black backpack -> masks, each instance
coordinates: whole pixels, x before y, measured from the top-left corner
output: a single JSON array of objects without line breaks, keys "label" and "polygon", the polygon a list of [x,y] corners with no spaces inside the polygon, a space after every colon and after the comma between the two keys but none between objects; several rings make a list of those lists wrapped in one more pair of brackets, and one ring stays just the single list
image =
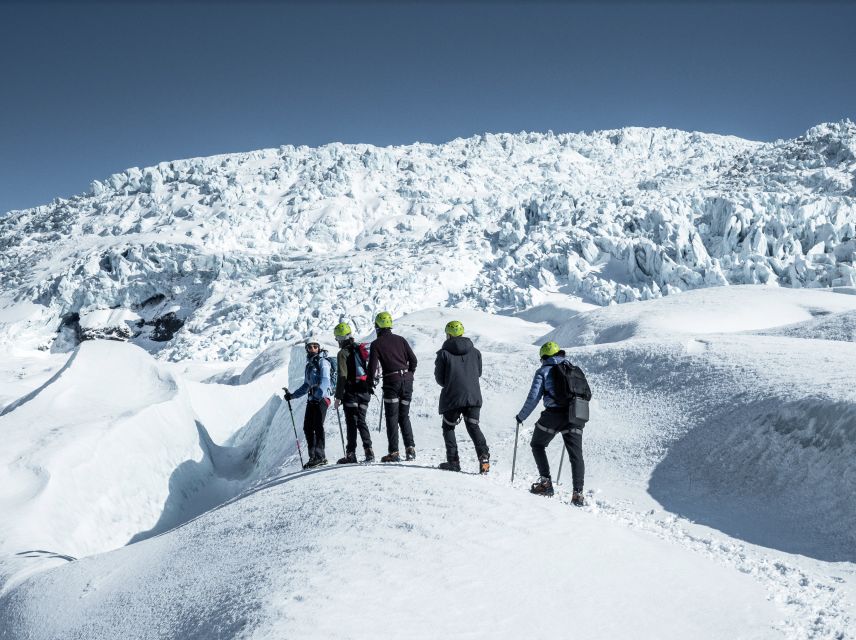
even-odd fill
[{"label": "black backpack", "polygon": [[588,403],[592,396],[591,390],[584,372],[577,366],[565,360],[551,367],[550,374],[552,378],[554,393],[550,395],[559,406],[568,409],[570,422],[583,423],[589,420]]}]

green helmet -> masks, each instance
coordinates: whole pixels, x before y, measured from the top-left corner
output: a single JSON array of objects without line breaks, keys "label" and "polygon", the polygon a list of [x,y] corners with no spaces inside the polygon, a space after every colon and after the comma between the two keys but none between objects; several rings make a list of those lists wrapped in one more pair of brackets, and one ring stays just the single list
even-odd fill
[{"label": "green helmet", "polygon": [[546,357],[550,357],[556,355],[560,350],[559,346],[556,342],[550,341],[543,344],[540,349],[539,353],[542,358]]},{"label": "green helmet", "polygon": [[378,328],[392,328],[393,324],[393,320],[391,314],[388,312],[384,311],[377,314],[375,320],[375,326]]},{"label": "green helmet", "polygon": [[461,337],[464,333],[464,326],[460,321],[454,320],[447,323],[445,327],[445,333],[453,337]]},{"label": "green helmet", "polygon": [[334,336],[338,339],[347,337],[351,335],[352,333],[351,327],[345,322],[339,322],[334,329]]}]

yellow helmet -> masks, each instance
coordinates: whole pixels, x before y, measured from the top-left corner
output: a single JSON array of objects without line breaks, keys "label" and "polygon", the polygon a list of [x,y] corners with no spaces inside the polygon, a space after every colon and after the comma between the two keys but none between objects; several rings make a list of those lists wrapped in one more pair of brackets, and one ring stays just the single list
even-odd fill
[{"label": "yellow helmet", "polygon": [[445,333],[453,337],[461,337],[464,333],[464,326],[460,321],[454,320],[447,323],[445,327]]},{"label": "yellow helmet", "polygon": [[543,344],[540,349],[539,353],[541,358],[555,356],[560,350],[559,346],[556,342],[550,341]]},{"label": "yellow helmet", "polygon": [[384,311],[377,314],[375,320],[375,326],[378,328],[392,328],[393,324],[393,320],[391,314],[388,312]]},{"label": "yellow helmet", "polygon": [[345,322],[339,322],[334,329],[334,335],[337,339],[346,337],[351,335],[352,333],[351,327]]}]

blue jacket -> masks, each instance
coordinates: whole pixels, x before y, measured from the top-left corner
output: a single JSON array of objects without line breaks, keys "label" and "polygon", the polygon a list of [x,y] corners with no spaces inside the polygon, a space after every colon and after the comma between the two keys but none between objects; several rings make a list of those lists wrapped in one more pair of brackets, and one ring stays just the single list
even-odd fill
[{"label": "blue jacket", "polygon": [[550,372],[553,366],[567,359],[565,357],[557,355],[543,360],[543,364],[535,373],[529,393],[523,407],[517,415],[517,419],[522,422],[535,410],[539,401],[543,396],[544,408],[554,408],[560,406],[554,401],[555,393],[553,381]]},{"label": "blue jacket", "polygon": [[291,394],[295,399],[309,393],[308,401],[320,402],[325,398],[330,398],[332,394],[331,385],[331,370],[330,363],[326,360],[327,351],[323,350],[318,354],[307,358],[305,369],[303,384]]}]

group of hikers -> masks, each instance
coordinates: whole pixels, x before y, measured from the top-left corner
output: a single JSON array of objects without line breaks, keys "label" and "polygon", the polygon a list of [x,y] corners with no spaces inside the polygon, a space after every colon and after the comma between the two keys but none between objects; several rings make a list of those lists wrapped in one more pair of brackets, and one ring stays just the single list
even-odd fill
[{"label": "group of hikers", "polygon": [[[304,469],[326,464],[324,423],[330,404],[338,412],[340,406],[344,408],[347,436],[344,455],[337,464],[357,464],[357,436],[359,432],[366,463],[375,461],[371,435],[366,420],[370,400],[379,381],[382,389],[381,413],[385,414],[388,450],[380,462],[400,462],[399,429],[404,443],[404,460],[416,460],[416,448],[409,414],[417,359],[407,339],[392,332],[393,318],[385,310],[375,317],[376,339],[368,344],[355,341],[350,325],[341,321],[333,332],[340,349],[335,359],[330,356],[316,337],[305,339],[306,359],[303,384],[292,392],[283,387],[286,401],[308,395],[303,426],[309,457]],[[572,504],[583,506],[584,464],[582,449],[583,428],[588,418],[588,401],[592,394],[582,371],[567,360],[565,352],[553,341],[540,346],[540,362],[524,405],[515,417],[518,429],[543,399],[544,409],[535,425],[531,446],[540,477],[529,489],[534,494],[552,496],[554,492],[546,448],[556,434],[561,434],[568,452],[572,470],[573,487]],[[439,404],[447,460],[438,467],[450,471],[462,471],[454,429],[462,421],[475,447],[479,473],[484,474],[490,471],[490,450],[480,427],[482,354],[464,334],[464,324],[454,319],[445,326],[445,340],[435,359],[434,378],[441,389]]]}]

